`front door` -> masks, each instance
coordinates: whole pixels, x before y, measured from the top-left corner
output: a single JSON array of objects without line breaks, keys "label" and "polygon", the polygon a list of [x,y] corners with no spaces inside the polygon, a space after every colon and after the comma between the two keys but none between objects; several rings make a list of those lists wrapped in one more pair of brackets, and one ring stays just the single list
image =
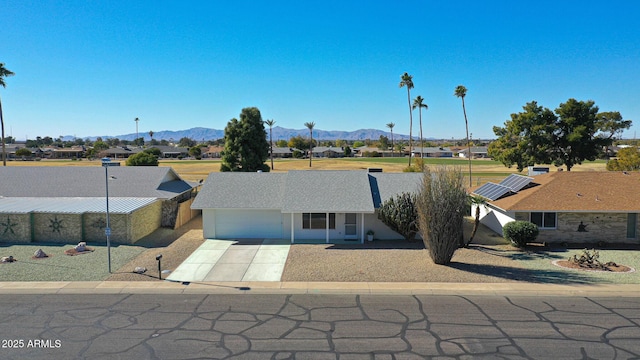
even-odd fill
[{"label": "front door", "polygon": [[637,223],[637,214],[635,213],[630,213],[628,214],[627,223],[627,238],[630,239],[635,239],[637,235],[636,233]]},{"label": "front door", "polygon": [[345,239],[357,239],[357,226],[356,224],[357,214],[353,213],[346,213],[345,216]]}]

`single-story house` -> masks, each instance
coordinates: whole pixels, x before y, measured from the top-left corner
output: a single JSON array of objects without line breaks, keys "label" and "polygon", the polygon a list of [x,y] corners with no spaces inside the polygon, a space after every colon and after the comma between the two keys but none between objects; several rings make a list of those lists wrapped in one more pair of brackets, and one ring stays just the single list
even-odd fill
[{"label": "single-story house", "polygon": [[[471,157],[472,159],[477,158],[488,158],[488,147],[484,146],[478,147],[473,147],[472,145],[471,150]],[[469,148],[468,147],[464,148],[463,148],[458,151],[458,156],[461,158],[469,158],[468,154],[469,152]]]},{"label": "single-story house", "polygon": [[220,146],[209,146],[208,148],[204,149],[202,153],[203,157],[208,158],[221,158],[224,147]]},{"label": "single-story house", "polygon": [[487,183],[472,191],[473,194],[484,196],[487,201],[486,207],[481,205],[481,222],[496,232],[502,235],[502,228],[506,223],[516,220],[530,221],[538,225],[540,232],[538,238],[541,242],[592,243],[623,243],[638,244],[640,203],[640,173],[636,172],[562,172],[543,174],[531,177],[512,174],[499,184]]},{"label": "single-story house", "polygon": [[107,182],[108,186],[111,240],[117,243],[133,243],[160,227],[176,228],[197,214],[189,208],[197,185],[182,180],[170,167],[109,167],[107,171],[99,165],[93,166],[73,166],[47,167],[43,166],[15,167],[0,167],[0,242],[49,242],[76,243],[82,241],[105,241]]},{"label": "single-story house", "polygon": [[294,150],[294,149],[287,147],[278,147],[274,146],[272,149],[272,153],[274,158],[292,158]]},{"label": "single-story house", "polygon": [[451,149],[444,147],[423,147],[425,148],[417,147],[413,147],[412,152],[412,156],[416,157],[443,158],[441,157],[449,158],[453,157],[453,153]]},{"label": "single-story house", "polygon": [[363,242],[368,231],[374,231],[375,239],[390,240],[403,238],[377,219],[376,211],[384,201],[400,193],[418,191],[423,175],[418,173],[370,173],[366,171],[290,171],[286,173],[211,173],[192,205],[193,209],[202,210],[204,237],[217,239],[260,238],[290,239],[291,243],[303,240],[322,240],[327,243],[348,240]]},{"label": "single-story house", "polygon": [[344,149],[340,147],[333,147],[317,146],[312,149],[313,156],[316,157],[320,157],[333,158],[344,157]]}]

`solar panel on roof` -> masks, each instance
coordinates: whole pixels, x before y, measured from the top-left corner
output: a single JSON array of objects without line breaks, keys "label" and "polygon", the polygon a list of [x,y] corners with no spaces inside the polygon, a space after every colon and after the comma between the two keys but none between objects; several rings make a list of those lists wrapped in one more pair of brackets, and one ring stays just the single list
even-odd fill
[{"label": "solar panel on roof", "polygon": [[511,189],[505,186],[493,183],[486,183],[479,188],[473,193],[484,197],[492,201],[498,199],[511,191]]},{"label": "solar panel on roof", "polygon": [[506,178],[498,184],[509,188],[514,192],[518,192],[529,184],[533,179],[533,178],[516,174],[511,174]]}]

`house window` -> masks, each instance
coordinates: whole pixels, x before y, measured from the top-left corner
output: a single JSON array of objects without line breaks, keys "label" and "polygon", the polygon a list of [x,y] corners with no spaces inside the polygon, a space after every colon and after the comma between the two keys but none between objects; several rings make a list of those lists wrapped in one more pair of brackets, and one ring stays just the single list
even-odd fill
[{"label": "house window", "polygon": [[556,216],[557,216],[555,212],[531,212],[530,215],[530,222],[534,223],[540,228],[545,228],[552,229],[556,228]]},{"label": "house window", "polygon": [[[303,229],[326,229],[326,213],[303,213],[302,215]],[[335,229],[335,213],[329,213],[329,229]]]}]

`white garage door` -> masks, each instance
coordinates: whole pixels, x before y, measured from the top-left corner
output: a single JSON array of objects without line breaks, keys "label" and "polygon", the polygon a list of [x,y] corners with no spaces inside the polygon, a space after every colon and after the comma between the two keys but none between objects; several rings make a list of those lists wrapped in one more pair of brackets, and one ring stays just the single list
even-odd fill
[{"label": "white garage door", "polygon": [[282,213],[278,210],[217,210],[215,218],[216,228],[216,237],[220,239],[247,238],[282,238]]}]

